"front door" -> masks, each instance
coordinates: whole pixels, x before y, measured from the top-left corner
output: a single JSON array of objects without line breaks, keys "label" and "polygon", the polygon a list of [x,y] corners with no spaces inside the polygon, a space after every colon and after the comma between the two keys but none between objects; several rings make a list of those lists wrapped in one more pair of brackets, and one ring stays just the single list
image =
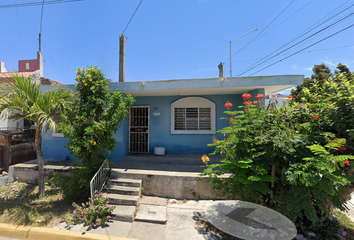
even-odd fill
[{"label": "front door", "polygon": [[129,152],[132,153],[148,153],[149,151],[149,107],[133,106],[135,107],[131,107],[130,111],[129,132]]}]

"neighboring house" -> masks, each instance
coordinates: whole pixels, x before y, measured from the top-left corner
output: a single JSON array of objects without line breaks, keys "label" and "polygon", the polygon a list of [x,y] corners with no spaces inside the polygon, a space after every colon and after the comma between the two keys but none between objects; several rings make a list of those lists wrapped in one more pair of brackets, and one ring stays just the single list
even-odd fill
[{"label": "neighboring house", "polygon": [[[5,83],[13,80],[13,76],[16,75],[23,77],[29,77],[38,82],[42,85],[63,85],[62,83],[48,79],[43,77],[43,56],[41,52],[37,52],[37,58],[29,60],[18,60],[18,72],[8,72],[5,67],[5,63],[0,61],[0,83]],[[27,121],[23,120],[23,119],[15,121],[10,120],[6,117],[0,120],[0,130],[17,130],[25,128],[28,128],[32,125]],[[2,113],[6,115],[8,113]]]},{"label": "neighboring house", "polygon": [[272,95],[267,95],[265,99],[265,106],[273,106],[278,108],[281,107],[287,107],[288,105],[288,100],[287,95],[283,95],[283,94],[278,93],[273,95],[275,97],[272,97]]},{"label": "neighboring house", "polygon": [[[206,145],[217,139],[225,139],[217,131],[229,125],[229,121],[221,118],[228,117],[224,112],[226,110],[224,106],[227,101],[233,103],[233,110],[239,110],[238,106],[243,105],[242,94],[246,92],[252,94],[254,101],[257,94],[269,95],[270,93],[280,91],[303,83],[303,75],[283,75],[279,76],[244,77],[201,79],[170,80],[164,81],[129,82],[110,83],[109,91],[115,92],[119,91],[133,96],[137,100],[131,109],[128,117],[114,135],[116,142],[116,148],[110,157],[111,161],[121,161],[122,157],[130,153],[154,153],[154,147],[164,147],[166,153],[179,154],[206,154],[212,152],[214,148]],[[43,135],[42,149],[45,158],[65,158],[71,154],[65,147],[68,139],[47,133]],[[41,91],[46,92],[54,86],[42,86]],[[66,86],[75,91],[75,85]]]}]

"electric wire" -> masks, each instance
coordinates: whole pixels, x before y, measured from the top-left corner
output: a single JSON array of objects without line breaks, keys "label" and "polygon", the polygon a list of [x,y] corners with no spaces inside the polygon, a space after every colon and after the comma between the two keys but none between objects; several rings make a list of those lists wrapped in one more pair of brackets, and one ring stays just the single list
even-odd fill
[{"label": "electric wire", "polygon": [[67,78],[64,73],[63,73],[55,63],[49,54],[46,50],[44,46],[43,47],[44,51],[45,49],[46,54],[52,62],[53,64],[63,76],[67,79]]},{"label": "electric wire", "polygon": [[285,19],[272,29],[265,33],[259,37],[254,40],[256,41],[268,34],[268,33],[282,24],[288,20],[302,10],[309,5],[314,1],[316,0],[313,0],[309,2],[303,6],[295,12]]},{"label": "electric wire", "polygon": [[[243,70],[241,70],[245,72],[243,72],[236,75],[239,76],[246,72],[247,72],[251,69],[250,68],[260,63],[262,60],[267,58],[276,52],[292,43],[298,39],[304,36],[312,31],[318,27],[329,21],[342,13],[346,11],[354,6],[354,4],[353,4],[348,7],[347,7],[343,10],[342,10],[326,20],[311,28],[312,27],[307,28],[304,32],[295,37],[287,43],[273,51],[264,57],[260,60],[252,64]],[[334,12],[342,6],[339,6],[339,7],[332,11],[330,14]],[[322,18],[316,22],[318,22],[325,18],[326,17]],[[349,0],[346,3],[351,1]],[[314,26],[316,24],[315,22]]]},{"label": "electric wire", "polygon": [[[28,2],[30,3],[13,4],[4,5],[0,5],[0,8],[8,8],[19,7],[23,7],[36,6],[41,5],[44,3],[42,2]],[[72,2],[85,1],[83,0],[50,0],[52,1],[47,1],[43,4],[47,5],[51,4],[66,3]]]},{"label": "electric wire", "polygon": [[[18,30],[20,45],[20,49],[21,57],[23,53],[22,48],[22,42],[20,29],[19,18],[18,13],[18,9],[16,6],[16,12],[17,22]],[[16,5],[17,4],[17,0],[15,0]]]},{"label": "electric wire", "polygon": [[43,18],[44,6],[45,0],[43,0],[42,7],[41,15],[40,26],[39,41],[39,51],[41,51],[41,44],[42,28]]},{"label": "electric wire", "polygon": [[275,21],[291,6],[294,2],[296,0],[292,0],[276,17],[263,29],[252,39],[244,46],[234,54],[233,53],[232,57],[239,53],[240,52],[244,49],[250,44],[260,35]]},{"label": "electric wire", "polygon": [[299,53],[307,49],[324,41],[344,31],[349,29],[350,28],[354,26],[354,24],[353,24],[349,26],[336,32],[337,33],[331,34],[331,35],[316,42],[292,54],[291,54],[288,56],[263,68],[255,72],[248,76],[251,76],[270,67],[282,61]]},{"label": "electric wire", "polygon": [[265,60],[250,68],[237,75],[238,76],[239,76],[246,73],[259,66],[265,63],[283,53],[305,41],[328,29],[328,28],[332,27],[342,21],[353,15],[354,15],[354,12],[350,14],[335,22],[320,30],[316,32],[302,40],[281,51]]},{"label": "electric wire", "polygon": [[137,7],[129,21],[124,30],[122,33],[123,35],[124,33],[128,27],[134,16],[140,6],[142,2],[142,0],[140,0],[140,1]]}]

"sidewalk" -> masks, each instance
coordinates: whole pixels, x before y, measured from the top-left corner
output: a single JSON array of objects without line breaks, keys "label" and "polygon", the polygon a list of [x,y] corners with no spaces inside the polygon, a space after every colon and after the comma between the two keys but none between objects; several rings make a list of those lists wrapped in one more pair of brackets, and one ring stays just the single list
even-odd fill
[{"label": "sidewalk", "polygon": [[[109,222],[107,226],[89,229],[81,224],[68,228],[65,223],[63,223],[53,228],[59,230],[69,230],[78,232],[99,234],[107,236],[113,236],[143,240],[182,240],[187,239],[196,240],[219,239],[204,228],[198,225],[199,217],[199,213],[202,213],[204,209],[215,201],[209,200],[202,200],[198,201],[190,200],[186,201],[176,200],[167,200],[166,198],[150,197],[145,196],[140,201],[140,207],[136,219],[140,219],[142,221],[135,221],[132,223],[116,221]],[[147,220],[155,222],[140,222],[143,221],[149,221]]]}]

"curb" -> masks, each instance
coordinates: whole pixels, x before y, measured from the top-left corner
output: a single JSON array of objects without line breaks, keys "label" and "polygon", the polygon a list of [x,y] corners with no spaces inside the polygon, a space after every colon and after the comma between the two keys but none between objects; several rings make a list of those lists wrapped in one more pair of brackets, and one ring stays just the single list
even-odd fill
[{"label": "curb", "polygon": [[54,240],[134,240],[129,238],[119,237],[107,235],[102,235],[98,234],[77,232],[66,230],[58,230],[40,227],[34,227],[18,226],[0,223],[0,236],[11,238],[23,239],[36,240],[49,240],[47,239]]}]

